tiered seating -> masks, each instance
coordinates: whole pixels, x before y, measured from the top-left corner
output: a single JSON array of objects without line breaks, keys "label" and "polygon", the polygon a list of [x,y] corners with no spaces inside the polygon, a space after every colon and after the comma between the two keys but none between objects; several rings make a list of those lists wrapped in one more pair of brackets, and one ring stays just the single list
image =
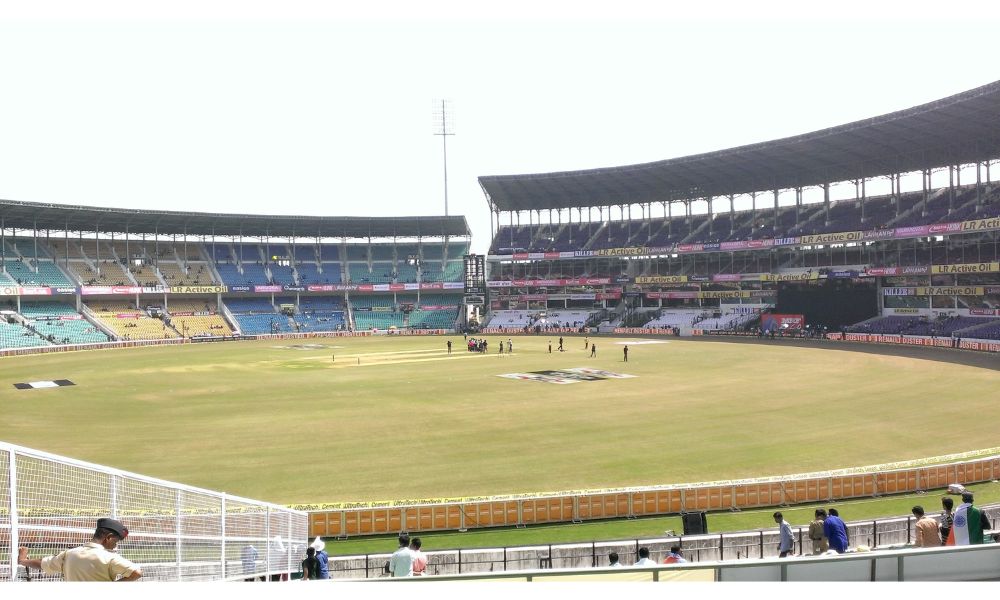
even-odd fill
[{"label": "tiered seating", "polygon": [[282,259],[289,258],[291,255],[289,246],[282,244],[268,244],[263,246],[263,247],[267,263],[272,263],[277,260]]},{"label": "tiered seating", "polygon": [[907,335],[936,336],[942,337],[949,336],[953,333],[963,329],[985,325],[998,320],[991,317],[970,317],[957,316],[938,320],[922,320],[912,325],[902,332]]},{"label": "tiered seating", "polygon": [[439,329],[453,329],[458,315],[456,310],[415,310],[409,314],[409,328],[416,328]]},{"label": "tiered seating", "polygon": [[696,327],[700,329],[709,330],[732,330],[739,329],[748,323],[759,317],[755,314],[738,313],[731,311],[721,316],[709,318],[697,322]]},{"label": "tiered seating", "polygon": [[21,285],[30,286],[47,286],[58,287],[73,286],[72,282],[51,262],[44,260],[37,260],[37,272],[22,261],[4,261],[4,266],[10,278]]},{"label": "tiered seating", "polygon": [[[368,247],[361,245],[347,245],[347,259],[350,261],[361,261],[368,262]],[[328,260],[325,257],[324,260]]]},{"label": "tiered seating", "polygon": [[340,259],[339,247],[332,245],[320,245],[320,258],[322,262],[338,262]]},{"label": "tiered seating", "polygon": [[311,297],[305,296],[300,299],[299,311],[295,319],[300,325],[302,331],[335,331],[346,328],[346,322],[342,300],[338,297]]},{"label": "tiered seating", "polygon": [[[206,301],[188,300],[186,301],[171,301],[168,308],[172,326],[185,337],[212,336],[228,336],[233,333],[231,328],[222,315],[217,313],[217,307]],[[200,315],[179,315],[179,313],[190,312],[213,313]]]},{"label": "tiered seating", "polygon": [[917,316],[901,316],[892,315],[885,316],[862,323],[853,325],[847,329],[848,332],[859,333],[888,334],[898,334],[909,328],[917,325],[921,321],[923,317]]},{"label": "tiered seating", "polygon": [[226,262],[235,264],[236,260],[229,243],[225,243],[221,244],[213,243],[206,245],[210,257],[218,263]]},{"label": "tiered seating", "polygon": [[45,249],[44,245],[41,240],[38,241],[37,250],[37,257],[36,253],[35,239],[15,239],[12,244],[8,240],[8,245],[16,249],[23,257],[27,258],[48,257],[48,254]]},{"label": "tiered seating", "polygon": [[296,245],[294,252],[294,259],[297,263],[306,262],[313,263],[315,264],[317,260],[316,255],[316,246],[311,244],[307,245]]},{"label": "tiered seating", "polygon": [[225,285],[246,285],[247,281],[236,265],[227,263],[225,264],[217,264],[216,268]]},{"label": "tiered seating", "polygon": [[571,327],[582,327],[586,322],[594,311],[588,310],[557,310],[559,311],[548,310],[546,319],[547,323],[554,326]]},{"label": "tiered seating", "polygon": [[534,322],[533,315],[537,314],[537,311],[519,310],[501,310],[493,312],[490,320],[487,325],[489,327],[498,327],[521,328],[525,327]]},{"label": "tiered seating", "polygon": [[355,325],[357,330],[376,329],[387,329],[391,327],[402,328],[404,324],[404,313],[394,311],[393,295],[367,296],[351,295],[351,302],[354,312]]},{"label": "tiered seating", "polygon": [[431,306],[458,306],[462,304],[463,296],[455,294],[431,293],[421,293],[419,305],[422,307]]},{"label": "tiered seating", "polygon": [[[439,262],[443,260],[444,254],[444,246],[437,244],[424,244],[421,249],[422,251],[422,259],[425,261],[432,261]],[[405,260],[406,255],[401,255],[401,259]]]},{"label": "tiered seating", "polygon": [[0,271],[0,284],[7,285],[16,285],[16,281],[3,271]]},{"label": "tiered seating", "polygon": [[141,267],[132,265],[129,269],[133,277],[140,286],[149,287],[154,287],[162,285],[162,284],[156,274],[155,268],[151,265],[145,265]]},{"label": "tiered seating", "polygon": [[364,312],[360,311],[354,313],[356,330],[385,329],[395,328],[400,329],[404,327],[404,314],[399,312]]},{"label": "tiered seating", "polygon": [[449,243],[447,251],[448,260],[461,260],[463,256],[469,253],[469,243]]},{"label": "tiered seating", "polygon": [[234,317],[242,335],[251,335],[290,332],[295,331],[286,316],[281,314],[273,312],[269,314],[235,314]]},{"label": "tiered seating", "polygon": [[371,274],[368,268],[367,264],[357,263],[348,263],[348,270],[349,278],[352,283],[372,283]]},{"label": "tiered seating", "polygon": [[375,295],[371,296],[351,295],[351,302],[352,306],[355,310],[362,309],[386,308],[393,309],[393,297],[390,295]]},{"label": "tiered seating", "polygon": [[269,299],[259,298],[233,298],[225,301],[226,306],[232,314],[242,335],[267,334],[281,332],[289,332],[294,330],[286,316],[276,312]]},{"label": "tiered seating", "polygon": [[49,345],[47,341],[43,339],[25,327],[19,324],[11,324],[4,321],[0,321],[0,347],[5,348],[13,348],[43,346]]},{"label": "tiered seating", "polygon": [[[417,268],[404,262],[400,262],[397,266],[396,272],[397,276],[396,278],[398,283],[417,283]],[[426,270],[426,266],[422,268]]]},{"label": "tiered seating", "polygon": [[672,328],[689,327],[693,326],[698,319],[704,316],[704,312],[700,309],[690,310],[677,309],[679,310],[665,310],[644,325],[644,327],[653,328]]},{"label": "tiered seating", "polygon": [[963,338],[996,340],[1000,339],[1000,320],[996,320],[991,323],[962,331],[955,334]]},{"label": "tiered seating", "polygon": [[56,302],[21,301],[21,314],[32,321],[32,325],[38,333],[52,342],[58,344],[101,343],[109,341],[109,337],[84,318],[71,306]]},{"label": "tiered seating", "polygon": [[396,253],[398,258],[398,262],[405,263],[410,256],[419,256],[419,252],[420,248],[416,245],[412,244],[400,244],[396,246]]},{"label": "tiered seating", "polygon": [[234,315],[239,314],[250,314],[259,313],[274,314],[275,310],[270,301],[264,298],[232,298],[225,300],[224,304]]},{"label": "tiered seating", "polygon": [[187,285],[211,285],[215,283],[212,278],[210,268],[204,263],[197,263],[193,262],[189,263],[189,272],[187,273],[172,260],[161,260],[158,266],[161,274],[168,286]]},{"label": "tiered seating", "polygon": [[297,266],[299,281],[301,285],[320,284],[328,284],[341,283],[340,268],[338,264],[334,263],[324,263],[323,268],[323,273],[319,272],[317,266],[313,263],[302,263]]},{"label": "tiered seating", "polygon": [[389,283],[393,281],[394,271],[393,264],[386,262],[376,262],[372,264],[372,270],[368,280],[373,283]]},{"label": "tiered seating", "polygon": [[262,261],[261,248],[255,244],[232,244],[236,253],[234,258],[239,262],[244,264],[249,263],[253,264]]},{"label": "tiered seating", "polygon": [[97,300],[87,302],[88,307],[94,312],[98,319],[114,332],[118,338],[126,340],[180,338],[177,332],[167,326],[164,321],[150,317],[145,311],[139,310],[125,302],[117,302]]},{"label": "tiered seating", "polygon": [[[376,261],[393,261],[395,258],[395,248],[391,245],[374,245],[370,247],[372,259]],[[404,255],[401,257],[405,260],[406,256]]]},{"label": "tiered seating", "polygon": [[[200,244],[188,243],[185,250],[185,244],[178,244],[173,247],[176,251],[176,256],[180,258],[183,261],[189,263],[195,261],[200,262],[205,260],[200,251]],[[174,255],[169,253],[159,258],[160,261],[172,259]]]},{"label": "tiered seating", "polygon": [[70,261],[69,266],[72,273],[79,278],[83,285],[131,285],[131,281],[129,280],[119,264],[113,261],[102,261],[100,265],[100,273],[92,269],[85,263],[81,261]]},{"label": "tiered seating", "polygon": [[442,274],[442,280],[446,282],[455,282],[462,281],[464,274],[464,263],[461,261],[448,261],[446,264]]},{"label": "tiered seating", "polygon": [[280,285],[295,285],[295,282],[291,267],[279,265],[272,263],[269,266],[271,274],[271,280],[273,284]]},{"label": "tiered seating", "polygon": [[245,284],[252,285],[269,285],[271,282],[266,273],[264,266],[260,264],[250,263],[243,263],[243,279]]}]

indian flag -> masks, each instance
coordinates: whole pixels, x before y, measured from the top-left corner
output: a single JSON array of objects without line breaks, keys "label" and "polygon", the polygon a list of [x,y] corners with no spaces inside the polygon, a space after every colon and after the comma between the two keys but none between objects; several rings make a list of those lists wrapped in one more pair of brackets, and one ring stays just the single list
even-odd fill
[{"label": "indian flag", "polygon": [[983,531],[980,510],[971,504],[967,503],[963,503],[955,510],[953,521],[953,525],[948,538],[947,545],[958,545],[983,544]]}]

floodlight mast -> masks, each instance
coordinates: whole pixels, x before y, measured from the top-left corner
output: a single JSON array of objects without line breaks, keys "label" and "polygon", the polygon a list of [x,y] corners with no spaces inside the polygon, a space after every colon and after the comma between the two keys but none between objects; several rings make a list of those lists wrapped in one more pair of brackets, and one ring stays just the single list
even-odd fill
[{"label": "floodlight mast", "polygon": [[450,100],[440,99],[442,100],[434,100],[432,104],[432,113],[434,130],[433,135],[441,136],[443,147],[444,194],[444,215],[448,217],[448,188],[447,165],[447,146],[446,141],[448,136],[454,136],[453,112],[452,105]]}]

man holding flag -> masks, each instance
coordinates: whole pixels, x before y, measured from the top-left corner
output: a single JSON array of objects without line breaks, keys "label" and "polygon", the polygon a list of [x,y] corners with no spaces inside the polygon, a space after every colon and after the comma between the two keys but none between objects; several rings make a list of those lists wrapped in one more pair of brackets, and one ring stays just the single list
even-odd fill
[{"label": "man holding flag", "polygon": [[974,495],[970,492],[963,492],[962,497],[963,503],[955,510],[952,527],[950,531],[946,545],[975,545],[984,543],[984,531],[992,528],[985,514],[978,508],[973,505]]}]

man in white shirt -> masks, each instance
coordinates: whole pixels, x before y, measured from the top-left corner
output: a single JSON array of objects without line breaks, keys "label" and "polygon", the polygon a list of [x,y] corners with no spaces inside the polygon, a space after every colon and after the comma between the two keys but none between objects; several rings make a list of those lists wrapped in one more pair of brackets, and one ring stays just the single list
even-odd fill
[{"label": "man in white shirt", "polygon": [[608,556],[609,560],[609,567],[614,568],[620,568],[623,566],[619,561],[619,556],[617,552],[611,551]]},{"label": "man in white shirt", "polygon": [[649,549],[645,547],[641,547],[638,552],[639,559],[634,566],[656,566],[656,562],[649,558]]},{"label": "man in white shirt", "polygon": [[140,566],[118,555],[115,551],[117,544],[127,537],[128,529],[119,521],[109,518],[102,518],[97,521],[97,527],[91,541],[81,546],[39,559],[28,559],[26,547],[19,548],[18,564],[30,568],[40,569],[45,573],[51,575],[61,574],[65,581],[134,581],[142,576]]},{"label": "man in white shirt", "polygon": [[389,562],[389,568],[390,576],[395,577],[409,577],[413,576],[413,553],[410,549],[410,538],[408,534],[401,534],[398,539],[399,543],[399,548],[392,555]]}]

